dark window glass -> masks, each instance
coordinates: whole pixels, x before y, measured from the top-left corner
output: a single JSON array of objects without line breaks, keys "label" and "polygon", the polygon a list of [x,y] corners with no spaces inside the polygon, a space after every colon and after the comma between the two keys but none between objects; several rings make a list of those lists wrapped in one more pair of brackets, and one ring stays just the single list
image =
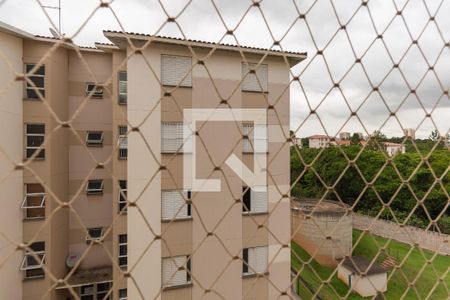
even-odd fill
[{"label": "dark window glass", "polygon": [[243,211],[246,212],[250,211],[251,209],[251,189],[247,187],[243,187],[242,191],[243,193],[242,199],[243,203]]},{"label": "dark window glass", "polygon": [[246,249],[243,249],[243,271],[241,272],[245,273],[243,274],[248,273],[249,268],[248,267],[248,248],[244,248]]}]

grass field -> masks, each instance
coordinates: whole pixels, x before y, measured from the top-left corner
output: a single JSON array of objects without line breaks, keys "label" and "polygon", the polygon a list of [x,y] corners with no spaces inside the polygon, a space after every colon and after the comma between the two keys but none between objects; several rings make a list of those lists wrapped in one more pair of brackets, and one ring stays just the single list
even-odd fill
[{"label": "grass field", "polygon": [[[392,270],[388,273],[388,289],[384,296],[388,299],[426,299],[448,299],[450,288],[450,257],[441,255],[434,256],[434,253],[427,251],[422,252],[416,248],[412,250],[409,245],[391,240],[386,248],[389,253],[394,253],[397,257],[397,262],[403,262],[404,258],[408,256],[400,269]],[[300,275],[314,292],[319,290],[318,295],[323,299],[338,299],[348,293],[348,287],[337,278],[337,273],[330,277],[334,269],[322,266],[313,260],[309,263],[304,263],[310,260],[309,254],[292,241],[292,251],[297,254],[292,253],[292,267],[296,270],[300,270]],[[380,248],[387,244],[388,240],[376,236],[365,234],[354,250],[353,255],[360,255],[370,259],[376,256]],[[299,294],[302,299],[312,299],[313,293],[300,282],[299,285]],[[361,233],[359,230],[353,230],[353,238],[354,244]],[[351,293],[347,299],[365,299],[355,293]],[[411,282],[416,279],[415,288],[408,289],[408,282]],[[322,282],[330,279],[329,283],[322,285]],[[428,265],[427,260],[432,260]],[[376,260],[382,260],[381,256]],[[416,278],[420,272],[422,272],[418,278]],[[300,257],[301,261],[296,257]],[[442,281],[438,280],[442,277]]]}]

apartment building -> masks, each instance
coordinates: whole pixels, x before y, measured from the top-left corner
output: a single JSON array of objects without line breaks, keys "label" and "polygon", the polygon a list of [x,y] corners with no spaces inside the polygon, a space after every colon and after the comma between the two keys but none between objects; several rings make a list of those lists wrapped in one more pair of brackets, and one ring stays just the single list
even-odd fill
[{"label": "apartment building", "polygon": [[[82,48],[50,38],[30,35],[1,23],[1,51],[10,55],[15,73],[1,72],[5,82],[14,82],[0,113],[10,119],[1,119],[10,129],[8,143],[3,139],[0,146],[11,153],[11,161],[26,161],[25,166],[11,166],[1,161],[2,174],[11,168],[14,172],[0,186],[5,195],[11,195],[2,214],[7,215],[7,236],[29,247],[2,247],[0,260],[12,254],[0,268],[0,275],[6,288],[0,288],[0,299],[74,299],[76,295],[82,299],[101,299],[109,294],[109,299],[272,299],[288,295],[290,283],[289,150],[289,68],[306,58],[304,53],[287,53],[138,34],[104,31],[111,44],[96,44],[96,48]],[[199,122],[197,140],[197,177],[212,177],[220,180],[222,188],[219,192],[196,192],[184,187],[183,159],[192,154],[183,150],[184,109],[214,109],[218,107],[242,109],[267,109],[268,136],[260,140],[252,131],[256,125],[246,122]],[[253,169],[258,144],[265,144],[268,176],[266,193],[250,189],[234,171],[222,162],[232,153],[249,169]],[[150,43],[144,50],[135,51],[130,42],[137,47]],[[264,61],[256,68],[256,64],[266,54]],[[24,72],[30,75],[25,79],[19,75]]]},{"label": "apartment building", "polygon": [[314,135],[309,137],[309,148],[324,148],[329,146],[329,145],[334,143],[335,139],[334,137],[325,135]]}]

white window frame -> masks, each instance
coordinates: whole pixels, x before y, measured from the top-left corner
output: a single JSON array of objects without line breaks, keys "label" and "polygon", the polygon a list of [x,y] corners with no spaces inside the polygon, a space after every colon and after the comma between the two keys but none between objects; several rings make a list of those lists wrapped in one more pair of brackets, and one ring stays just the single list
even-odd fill
[{"label": "white window frame", "polygon": [[[263,274],[267,272],[268,260],[268,246],[260,246],[256,247],[246,248],[248,252],[247,262],[248,270],[247,272],[243,272],[242,276],[245,276],[257,274]],[[243,265],[244,263],[244,257],[243,259]]]},{"label": "white window frame", "polygon": [[[192,192],[187,190],[183,191],[184,190],[161,190],[161,220],[164,221],[179,220],[188,219],[192,219],[192,207],[190,201],[192,196]],[[168,205],[164,202],[172,202],[170,205],[178,204],[177,207],[172,207],[172,212],[169,210],[168,212],[163,209]],[[186,203],[185,199],[190,202]]]},{"label": "white window frame", "polygon": [[[241,128],[243,133],[247,138],[243,138],[242,151],[244,154],[259,153],[268,153],[268,131],[266,125],[256,125],[249,123],[243,123]],[[258,128],[265,129],[266,136],[257,136],[263,133],[256,128]]]},{"label": "white window frame", "polygon": [[[89,195],[96,195],[101,194],[103,193],[104,181],[103,179],[90,179],[92,180],[88,180],[86,184],[86,193]],[[90,183],[94,181],[101,181],[101,185],[100,188],[96,189],[90,189],[89,186]]]},{"label": "white window frame", "polygon": [[[119,186],[118,198],[119,212],[123,211],[125,212],[127,211],[127,207],[126,207],[122,210],[120,208],[121,204],[123,204],[126,206],[127,203],[127,188],[123,188],[120,186],[120,182],[123,181],[125,181],[126,186],[128,184],[127,181],[127,180],[119,180],[118,184]],[[122,194],[125,196],[123,201],[121,200],[122,196]]]},{"label": "white window frame", "polygon": [[[101,146],[103,145],[103,141],[104,137],[103,131],[87,131],[86,134],[85,141],[87,146]],[[95,139],[91,139],[88,137],[92,134],[101,134],[100,139],[96,140]]]},{"label": "white window frame", "polygon": [[[87,228],[87,232],[86,239],[87,242],[92,241],[98,241],[102,239],[104,235],[104,228],[102,227],[89,227],[91,228]],[[90,230],[96,230],[99,229],[101,230],[100,235],[99,237],[92,237],[90,233]]]},{"label": "white window frame", "polygon": [[127,135],[128,129],[126,125],[119,125],[118,128],[118,158],[121,159],[127,159],[128,155],[128,139]]},{"label": "white window frame", "polygon": [[[192,278],[190,274],[192,271],[192,258],[187,255],[182,255],[178,256],[168,257],[163,257],[161,262],[161,266],[162,276],[161,275],[162,283],[164,288],[171,287],[182,286],[187,285],[192,283]],[[184,265],[184,270],[180,270],[178,269]],[[169,268],[168,270],[165,268]]]},{"label": "white window frame", "polygon": [[[127,71],[120,71],[117,73],[118,83],[118,103],[121,105],[126,105],[128,96],[127,98],[128,93],[127,88],[128,76]],[[121,74],[125,74],[126,78],[126,80],[121,80],[120,76]],[[126,92],[122,92],[121,90],[121,87],[124,87],[125,91]]]},{"label": "white window frame", "polygon": [[[42,150],[44,154],[43,158],[38,155],[33,158],[35,159],[41,159],[41,160],[45,159],[45,148],[40,146],[46,143],[45,142],[45,134],[46,128],[45,123],[25,123],[25,157],[27,158],[31,158],[37,150],[38,151],[41,152]],[[28,137],[43,137],[43,143],[39,146],[29,146],[28,143]],[[44,133],[28,133],[28,125],[36,125],[43,126],[44,130]],[[32,154],[28,157],[28,150],[34,150]]]},{"label": "white window frame", "polygon": [[[242,62],[242,78],[241,89],[242,91],[259,92],[268,92],[268,64],[261,64],[257,65],[257,63],[248,63]],[[250,70],[255,70],[255,73],[251,73]]]},{"label": "white window frame", "polygon": [[[265,191],[260,191],[260,189],[256,188],[256,190],[252,189],[249,188],[251,187],[243,187],[242,201],[243,209],[243,214],[263,214],[268,212],[268,192],[267,188],[266,186]],[[246,192],[250,192],[250,210],[244,210],[249,208],[244,206],[244,201],[245,193],[248,193]]]},{"label": "white window frame", "polygon": [[[102,86],[99,86],[92,82],[87,82],[85,88],[85,92],[87,97],[88,96],[93,99],[101,99],[103,98],[104,90]],[[92,87],[92,90],[90,90],[90,87]]]},{"label": "white window frame", "polygon": [[161,56],[161,82],[163,86],[168,86],[192,87],[192,58],[188,56],[171,55],[163,54]]},{"label": "white window frame", "polygon": [[[99,295],[100,293],[100,296],[104,294],[106,295],[111,289],[112,288],[111,281],[104,281],[106,282],[101,282],[86,284],[80,286],[79,289],[80,299],[84,296],[92,296],[93,299],[97,299],[98,300],[103,299],[103,297],[100,298]],[[104,284],[105,283],[109,283],[109,287],[108,291],[99,291],[98,289],[98,285],[100,284]],[[87,292],[82,293],[82,288],[86,286],[89,286],[92,285],[92,290]],[[107,298],[107,299],[111,299],[111,293]]]},{"label": "white window frame", "polygon": [[[182,122],[161,122],[161,153],[186,153],[191,151],[187,150],[192,148],[192,135],[189,135],[185,141],[183,131],[185,130],[189,130],[187,125]],[[173,137],[168,135],[173,132],[174,133]]]},{"label": "white window frame", "polygon": [[[45,218],[45,216],[41,217],[28,217],[28,210],[37,209],[45,209],[45,204],[46,194],[44,190],[44,192],[32,193],[28,193],[27,190],[27,185],[26,183],[25,190],[25,195],[21,205],[21,207],[24,211],[25,219],[41,219]],[[28,205],[28,197],[38,197],[41,196],[42,198],[41,202],[38,206]]]},{"label": "white window frame", "polygon": [[[27,81],[25,81],[24,90],[25,95],[24,96],[25,99],[35,99],[40,100],[39,96],[35,97],[29,97],[28,94],[28,90],[33,90],[37,95],[38,93],[37,92],[38,90],[45,99],[45,64],[41,64],[38,70],[42,67],[44,68],[44,74],[38,74],[32,73],[28,76],[31,81],[32,76],[33,77],[38,77],[43,78],[44,86],[42,87],[37,87],[39,86],[34,87],[30,85],[29,87]],[[25,63],[24,66],[24,71],[27,75],[28,74],[27,67],[31,65],[31,69],[35,67],[37,63]]]},{"label": "white window frame", "polygon": [[[125,246],[126,247],[126,251],[128,254],[127,244],[128,246],[128,238],[127,234],[122,234],[118,235],[118,257],[119,267],[124,268],[128,266],[128,256],[127,254],[123,255],[120,254],[120,251],[121,247]],[[127,237],[127,241],[125,242],[120,242],[120,237],[121,235],[125,235]],[[126,258],[127,262],[126,264],[120,264],[120,259],[122,258]]]},{"label": "white window frame", "polygon": [[[44,250],[38,251],[31,251],[27,250],[24,254],[23,258],[20,265],[20,270],[24,272],[24,276],[26,279],[35,278],[41,278],[45,276],[46,275],[32,276],[28,276],[26,275],[26,271],[31,270],[43,269],[43,266],[45,262],[45,249]],[[36,261],[35,256],[39,257],[40,262],[39,260],[38,264],[29,266],[28,263],[28,259],[29,257]],[[44,248],[45,246],[45,242],[44,244]]]}]

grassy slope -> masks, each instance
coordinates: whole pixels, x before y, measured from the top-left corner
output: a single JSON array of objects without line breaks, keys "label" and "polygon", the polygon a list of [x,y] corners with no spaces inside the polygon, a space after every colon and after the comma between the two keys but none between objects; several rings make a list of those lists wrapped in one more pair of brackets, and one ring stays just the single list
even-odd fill
[{"label": "grassy slope", "polygon": [[[402,262],[409,252],[410,253],[407,259],[399,270],[390,271],[388,275],[388,290],[384,296],[389,299],[400,299],[404,294],[404,299],[423,299],[430,295],[428,299],[448,299],[448,292],[450,289],[450,257],[440,255],[436,255],[431,264],[426,265],[426,260],[433,258],[433,253],[427,251],[423,253],[418,249],[414,249],[410,252],[411,247],[407,244],[391,241],[387,247],[388,252],[394,254],[398,257],[398,262]],[[321,266],[313,260],[308,264],[299,262],[297,256],[304,262],[309,261],[310,257],[303,249],[293,242],[292,249],[298,256],[292,254],[292,266],[298,271],[302,265],[301,277],[315,290],[319,289],[319,296],[325,299],[339,299],[336,293],[342,296],[346,295],[348,287],[337,278],[337,274],[332,277],[329,284],[321,285],[323,281],[328,279],[332,273],[334,269]],[[383,238],[365,234],[354,250],[354,255],[360,255],[371,259],[379,253],[379,248],[385,245],[388,241]],[[313,294],[300,283],[300,296],[304,299],[311,299]],[[411,288],[407,292],[408,282],[414,280],[425,265],[424,270],[416,281],[415,289]],[[353,236],[354,244],[362,232],[354,229]],[[355,293],[351,293],[347,299],[364,299]],[[444,280],[438,284],[431,294],[430,292],[440,276]]]}]

